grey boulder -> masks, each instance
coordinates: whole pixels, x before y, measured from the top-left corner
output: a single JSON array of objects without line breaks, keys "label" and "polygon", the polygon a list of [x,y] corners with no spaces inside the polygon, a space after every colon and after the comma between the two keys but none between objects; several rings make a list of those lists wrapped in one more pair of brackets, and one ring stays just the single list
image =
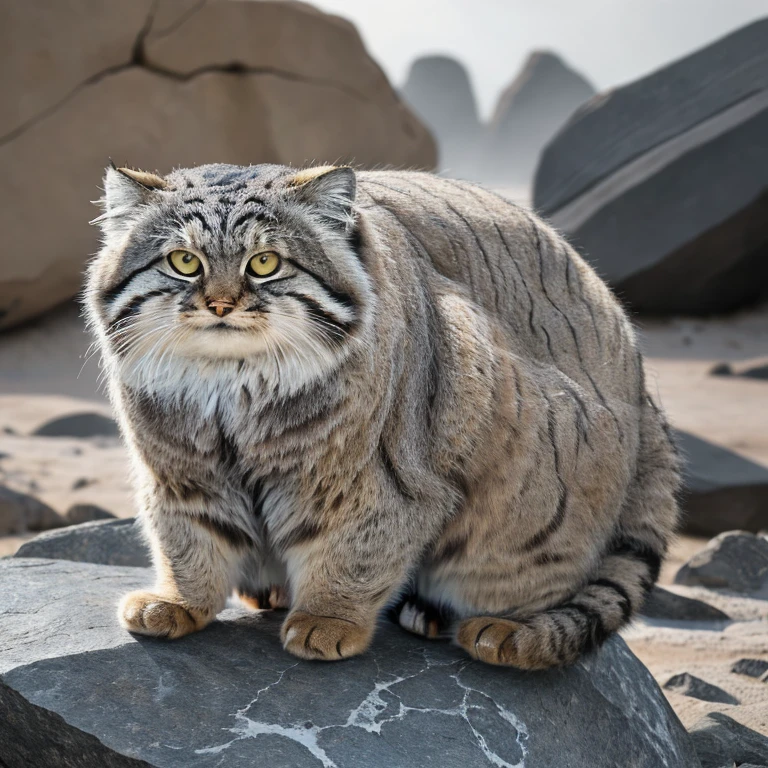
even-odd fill
[{"label": "grey boulder", "polygon": [[142,567],[148,567],[151,563],[149,553],[138,526],[133,518],[89,522],[42,534],[24,543],[14,555],[19,558],[46,558],[108,565]]},{"label": "grey boulder", "polygon": [[658,586],[654,586],[640,610],[641,615],[651,619],[685,621],[715,621],[726,622],[731,619],[727,614],[715,607],[703,601],[676,594]]},{"label": "grey boulder", "polygon": [[726,531],[738,529],[756,532],[768,527],[768,469],[731,451],[688,433],[677,430],[676,439],[685,461],[683,473],[684,485],[682,500],[684,515],[683,523],[687,533],[710,536]]},{"label": "grey boulder", "polygon": [[66,521],[54,510],[42,501],[28,494],[18,492],[4,486],[0,486],[0,535],[5,535],[23,533],[27,531],[42,531],[67,525]]},{"label": "grey boulder", "polygon": [[695,555],[679,569],[675,577],[675,583],[690,586],[698,586],[727,589],[746,594],[758,592],[768,585],[768,539],[743,531],[732,531],[721,534],[710,541],[705,548]]},{"label": "grey boulder", "polygon": [[65,514],[65,518],[70,524],[74,525],[101,520],[105,520],[116,519],[115,515],[99,506],[94,504],[84,503],[80,503],[71,506]]},{"label": "grey boulder", "polygon": [[119,437],[119,430],[114,420],[98,413],[85,412],[77,414],[73,414],[53,419],[43,424],[34,430],[33,435],[45,437],[88,438],[99,437]]},{"label": "grey boulder", "polygon": [[[196,768],[204,766],[365,768],[377,766],[461,768],[487,766],[542,766],[606,768],[699,768],[693,745],[653,679],[616,635],[600,651],[568,669],[528,674],[475,662],[450,644],[416,638],[391,625],[381,626],[371,649],[358,658],[331,664],[303,662],[285,653],[278,638],[280,615],[251,613],[239,607],[226,609],[206,631],[172,642],[133,638],[116,624],[115,603],[122,593],[152,583],[149,571],[60,561],[10,559],[0,562],[0,638],[0,711],[8,713],[0,730],[0,752],[7,768],[26,766],[34,755],[47,754],[46,767],[133,765]],[[83,758],[69,763],[62,745]]]},{"label": "grey boulder", "polygon": [[438,165],[454,176],[475,175],[482,133],[476,101],[467,71],[459,61],[447,56],[425,56],[417,59],[412,63],[406,80],[401,90],[402,97],[433,133],[438,145]]},{"label": "grey boulder", "polygon": [[566,65],[560,57],[550,51],[536,51],[530,55],[520,72],[500,95],[489,126],[484,171],[486,177],[497,182],[530,183],[542,149],[583,102],[588,101],[595,93],[593,86],[580,74]]},{"label": "grey boulder", "polygon": [[734,663],[731,668],[731,672],[742,675],[754,678],[765,679],[765,676],[768,671],[768,661],[757,659],[743,658]]},{"label": "grey boulder", "polygon": [[740,703],[738,699],[720,688],[686,672],[674,675],[667,680],[663,687],[667,690],[704,701],[736,705]]},{"label": "grey boulder", "polygon": [[726,715],[718,712],[712,712],[694,724],[691,734],[702,768],[731,768],[735,765],[741,766],[750,763],[760,766],[768,766],[768,738],[742,725]]},{"label": "grey boulder", "polygon": [[599,95],[580,108],[542,153],[535,179],[534,206],[562,231],[635,310],[651,313],[707,314],[735,309],[768,296],[768,91],[768,20],[763,18],[631,84]]}]

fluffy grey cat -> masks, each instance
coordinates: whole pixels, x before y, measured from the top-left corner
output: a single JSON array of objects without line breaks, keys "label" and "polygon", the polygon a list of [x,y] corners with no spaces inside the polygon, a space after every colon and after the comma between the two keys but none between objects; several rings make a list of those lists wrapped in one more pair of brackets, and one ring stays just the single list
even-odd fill
[{"label": "fluffy grey cat", "polygon": [[333,660],[360,653],[369,645],[379,615],[388,607],[404,628],[427,637],[452,636],[469,654],[484,661],[532,669],[571,663],[629,620],[654,582],[677,516],[678,463],[663,416],[645,392],[641,357],[629,321],[606,286],[562,238],[530,212],[474,185],[411,172],[354,172],[351,168],[210,165],[160,176],[124,168],[106,170],[102,249],[88,270],[87,313],[103,353],[111,396],[133,458],[143,524],[151,542],[157,578],[154,588],[126,595],[118,612],[131,632],[173,638],[204,628],[221,610],[233,589],[256,608],[288,608],[281,635],[286,649],[300,657]]}]

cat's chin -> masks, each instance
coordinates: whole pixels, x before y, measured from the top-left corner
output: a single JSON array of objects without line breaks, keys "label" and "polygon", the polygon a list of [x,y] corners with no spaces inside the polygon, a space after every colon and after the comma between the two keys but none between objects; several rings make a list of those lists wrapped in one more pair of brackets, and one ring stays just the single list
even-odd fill
[{"label": "cat's chin", "polygon": [[238,360],[263,356],[268,353],[268,347],[262,334],[245,331],[238,328],[215,326],[198,333],[191,339],[187,339],[174,350],[174,354],[180,357],[192,359],[215,360]]}]

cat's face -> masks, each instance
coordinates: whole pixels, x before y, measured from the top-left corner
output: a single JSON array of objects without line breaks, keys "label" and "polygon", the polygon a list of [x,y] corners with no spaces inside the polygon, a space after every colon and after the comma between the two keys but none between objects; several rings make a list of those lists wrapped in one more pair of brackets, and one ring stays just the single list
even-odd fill
[{"label": "cat's face", "polygon": [[104,213],[98,220],[104,232],[104,246],[89,271],[87,297],[88,313],[114,358],[122,365],[157,369],[181,360],[262,362],[281,374],[309,380],[325,373],[346,356],[359,331],[371,295],[368,281],[358,252],[353,207],[355,188],[355,173],[349,168],[324,168],[298,172],[277,166],[242,167],[217,165],[173,172],[165,178],[125,169],[108,169],[105,181]]}]

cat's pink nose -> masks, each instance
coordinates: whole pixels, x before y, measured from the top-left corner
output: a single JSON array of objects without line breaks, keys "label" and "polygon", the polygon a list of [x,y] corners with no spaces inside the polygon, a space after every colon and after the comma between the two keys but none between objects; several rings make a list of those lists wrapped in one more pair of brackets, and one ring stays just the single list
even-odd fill
[{"label": "cat's pink nose", "polygon": [[218,317],[222,317],[230,313],[235,308],[235,302],[224,300],[212,300],[207,302],[207,306],[210,312],[215,313]]}]

